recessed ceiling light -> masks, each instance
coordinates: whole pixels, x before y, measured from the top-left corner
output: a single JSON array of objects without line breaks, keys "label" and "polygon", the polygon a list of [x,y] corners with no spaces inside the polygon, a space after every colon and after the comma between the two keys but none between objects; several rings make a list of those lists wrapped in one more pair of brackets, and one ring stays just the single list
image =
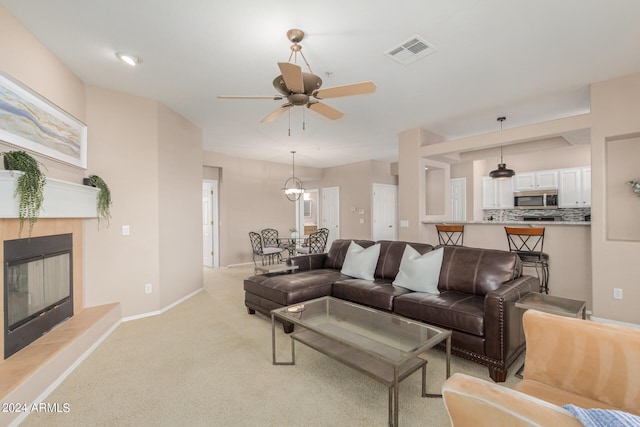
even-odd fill
[{"label": "recessed ceiling light", "polygon": [[134,55],[126,53],[121,52],[119,52],[115,54],[120,60],[131,66],[135,66],[141,63],[142,63],[142,59]]}]

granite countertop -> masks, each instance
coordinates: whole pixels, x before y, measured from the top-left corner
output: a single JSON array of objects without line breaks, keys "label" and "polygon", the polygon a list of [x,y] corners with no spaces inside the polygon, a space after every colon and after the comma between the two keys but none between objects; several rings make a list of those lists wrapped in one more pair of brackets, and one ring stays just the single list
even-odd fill
[{"label": "granite countertop", "polygon": [[585,225],[590,226],[592,222],[588,221],[515,221],[505,220],[501,221],[497,220],[482,220],[480,221],[422,221],[423,224],[471,224],[486,225],[484,224],[493,225],[534,225],[538,226],[542,225],[547,226],[569,225],[574,226],[578,225],[585,226]]}]

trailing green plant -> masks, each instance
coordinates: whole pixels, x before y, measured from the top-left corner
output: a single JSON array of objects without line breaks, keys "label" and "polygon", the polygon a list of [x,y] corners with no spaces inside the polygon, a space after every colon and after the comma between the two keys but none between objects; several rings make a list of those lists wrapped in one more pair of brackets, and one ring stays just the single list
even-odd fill
[{"label": "trailing green plant", "polygon": [[40,168],[41,163],[30,155],[23,151],[11,151],[1,153],[5,160],[7,168],[11,171],[19,171],[23,173],[18,176],[14,197],[19,196],[19,207],[18,214],[20,223],[19,236],[22,232],[25,218],[29,220],[29,237],[31,235],[33,228],[39,217],[44,198],[44,187],[46,183],[46,177],[42,172]]},{"label": "trailing green plant", "polygon": [[89,175],[89,179],[91,184],[100,190],[97,196],[97,203],[98,223],[101,217],[102,218],[107,221],[107,227],[110,223],[111,216],[110,212],[110,208],[112,203],[110,190],[108,186],[102,178],[96,175]]}]

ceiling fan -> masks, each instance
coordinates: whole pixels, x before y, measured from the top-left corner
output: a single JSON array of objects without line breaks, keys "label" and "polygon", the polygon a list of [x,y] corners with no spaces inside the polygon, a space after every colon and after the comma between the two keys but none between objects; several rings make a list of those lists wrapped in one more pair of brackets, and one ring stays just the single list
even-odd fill
[{"label": "ceiling fan", "polygon": [[[282,95],[266,96],[217,96],[222,99],[258,99],[287,100],[280,107],[261,120],[262,123],[274,121],[286,111],[295,106],[304,106],[332,120],[340,119],[344,113],[318,100],[323,99],[366,94],[375,92],[377,86],[371,81],[321,89],[322,83],[321,78],[314,74],[302,52],[299,43],[304,39],[304,31],[297,29],[292,29],[287,32],[287,37],[293,44],[290,48],[292,52],[289,58],[289,62],[279,62],[278,66],[281,73],[273,81],[273,87]],[[303,59],[309,72],[303,72],[301,67],[295,63],[298,52]]]}]

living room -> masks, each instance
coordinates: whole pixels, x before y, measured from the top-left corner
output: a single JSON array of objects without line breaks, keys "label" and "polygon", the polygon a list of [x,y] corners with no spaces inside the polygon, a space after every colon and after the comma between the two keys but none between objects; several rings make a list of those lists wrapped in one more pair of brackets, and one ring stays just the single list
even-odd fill
[{"label": "living room", "polygon": [[[98,226],[97,220],[85,220],[82,227],[82,306],[91,307],[117,302],[121,305],[121,319],[134,319],[156,314],[200,291],[204,276],[201,260],[201,188],[204,167],[220,170],[221,215],[220,236],[222,267],[251,261],[247,232],[269,226],[288,231],[294,220],[294,208],[281,194],[281,185],[291,173],[287,149],[281,162],[250,159],[202,150],[203,131],[199,126],[155,100],[102,88],[80,79],[4,7],[0,7],[0,71],[18,80],[88,125],[89,139],[87,169],[83,170],[40,157],[50,177],[80,184],[87,173],[96,173],[106,179],[113,192],[112,220],[109,227]],[[610,239],[609,200],[615,184],[628,189],[626,183],[609,183],[609,172],[617,167],[606,153],[619,140],[638,145],[640,105],[640,73],[591,84],[591,111],[581,115],[500,130],[444,142],[422,128],[399,130],[398,163],[372,160],[325,168],[296,166],[297,173],[310,189],[339,185],[344,208],[371,205],[371,184],[376,183],[399,184],[398,218],[408,221],[408,227],[400,229],[400,240],[423,241],[428,232],[420,202],[420,159],[484,148],[495,147],[496,143],[533,140],[584,129],[590,129],[590,165],[592,169],[592,213],[589,253],[591,278],[588,290],[593,317],[616,323],[640,325],[637,304],[640,300],[640,289],[635,285],[640,274],[640,266],[636,261],[640,240]],[[370,238],[370,224],[349,212],[341,212],[341,235],[346,238]],[[613,300],[613,288],[624,288],[624,300]],[[0,143],[0,151],[15,149],[12,145]],[[130,235],[122,236],[123,225],[130,226]],[[153,292],[145,294],[145,284],[153,284]],[[626,227],[637,228],[634,220],[627,220]],[[356,169],[358,179],[346,179]],[[635,178],[638,171],[629,170],[629,179]]]}]

